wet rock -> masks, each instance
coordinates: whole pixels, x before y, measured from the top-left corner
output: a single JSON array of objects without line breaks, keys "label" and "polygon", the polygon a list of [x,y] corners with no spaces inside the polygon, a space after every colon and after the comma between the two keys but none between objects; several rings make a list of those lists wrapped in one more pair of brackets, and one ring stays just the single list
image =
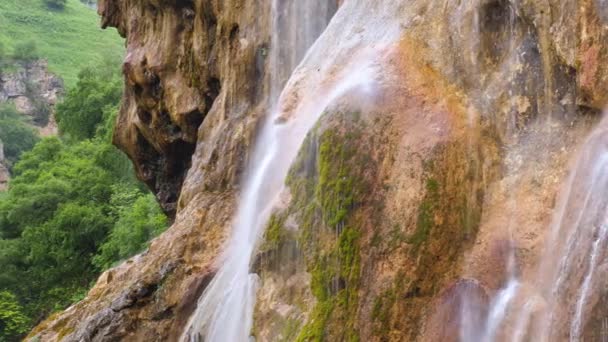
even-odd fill
[{"label": "wet rock", "polygon": [[439,296],[432,316],[429,320],[429,327],[426,328],[430,333],[432,341],[460,341],[461,332],[468,333],[468,338],[476,340],[482,337],[475,335],[475,328],[484,326],[489,308],[490,300],[486,291],[480,283],[473,279],[461,279],[449,287]]},{"label": "wet rock", "polygon": [[[354,285],[335,277],[334,294],[352,287],[356,305],[348,318],[339,310],[331,312],[321,333],[329,339],[340,340],[346,332],[356,332],[362,341],[443,340],[458,335],[457,313],[465,296],[478,303],[480,316],[488,300],[484,285],[495,291],[505,280],[505,256],[514,250],[494,245],[512,229],[519,274],[527,275],[535,268],[559,183],[565,178],[566,162],[594,122],[594,115],[607,103],[605,1],[594,0],[464,1],[344,1],[330,26],[293,75],[281,100],[282,120],[287,122],[302,102],[319,100],[340,76],[344,66],[374,55],[378,86],[369,102],[359,96],[347,96],[334,105],[357,113],[365,124],[358,153],[373,145],[361,168],[369,184],[363,192],[351,219],[359,228],[360,279]],[[198,298],[212,278],[233,216],[238,186],[271,92],[267,57],[271,44],[269,1],[219,0],[167,1],[102,0],[98,8],[104,26],[114,26],[128,41],[123,69],[127,86],[113,141],[133,160],[139,177],[155,192],[165,211],[176,218],[173,227],[153,242],[148,253],[134,258],[105,274],[82,302],[42,324],[30,334],[45,340],[59,340],[63,329],[71,329],[84,339],[172,340],[180,336]],[[310,291],[310,269],[290,257],[293,267],[264,269],[264,262],[254,264],[263,284],[256,314],[261,340],[281,335],[290,326],[295,337],[312,321],[316,299]],[[320,250],[336,240],[342,229],[309,241]],[[350,126],[326,120],[319,130],[344,133]],[[141,284],[156,284],[156,291]],[[479,283],[461,279],[479,279]]]}]

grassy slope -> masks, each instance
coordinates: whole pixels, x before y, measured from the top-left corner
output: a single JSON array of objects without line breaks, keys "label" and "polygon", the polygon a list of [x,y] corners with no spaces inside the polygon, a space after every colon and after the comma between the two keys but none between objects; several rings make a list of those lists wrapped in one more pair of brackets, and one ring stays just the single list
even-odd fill
[{"label": "grassy slope", "polygon": [[99,28],[99,18],[95,11],[83,4],[78,0],[68,0],[66,8],[62,11],[49,10],[42,0],[0,0],[0,43],[4,45],[6,50],[10,53],[16,44],[21,42],[34,41],[37,46],[38,55],[49,60],[49,69],[63,78],[67,87],[75,86],[79,70],[88,65],[99,63],[105,58],[119,58],[124,51],[122,38],[112,29],[103,30]]}]

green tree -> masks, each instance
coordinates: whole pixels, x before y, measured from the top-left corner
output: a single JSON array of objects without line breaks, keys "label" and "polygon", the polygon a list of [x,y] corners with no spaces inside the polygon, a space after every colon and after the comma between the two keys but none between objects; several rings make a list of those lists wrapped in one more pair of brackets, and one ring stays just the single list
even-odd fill
[{"label": "green tree", "polygon": [[[58,110],[61,136],[41,139],[31,150],[21,149],[20,158],[12,168],[12,178],[8,190],[0,194],[0,289],[12,293],[23,306],[22,312],[29,318],[27,322],[37,322],[52,311],[59,310],[82,298],[101,270],[146,248],[148,241],[166,228],[167,220],[154,198],[135,178],[132,165],[126,156],[109,143],[117,113],[121,91],[119,79],[114,69],[102,68],[100,70],[88,69],[82,72],[78,87],[72,88]],[[19,122],[13,110],[0,110],[0,134],[3,120],[9,120],[13,123]]]},{"label": "green tree", "polygon": [[23,152],[27,151],[33,148],[36,143],[39,139],[36,131],[24,122],[21,115],[17,112],[13,106],[5,105],[0,105],[0,140],[3,144],[5,158],[8,160],[11,165],[17,161]]},{"label": "green tree", "polygon": [[99,137],[78,142],[63,141],[55,136],[41,140],[31,151],[23,154],[21,159],[14,167],[13,178],[7,192],[0,194],[0,267],[3,271],[0,277],[0,288],[9,290],[25,303],[25,311],[34,322],[44,315],[69,305],[85,291],[101,270],[146,248],[148,241],[167,227],[167,221],[152,195],[144,191],[142,186],[135,181],[131,164],[117,149]]},{"label": "green tree", "polygon": [[36,43],[33,41],[29,41],[27,42],[23,42],[16,45],[13,52],[13,59],[18,61],[31,62],[39,58],[37,51]]},{"label": "green tree", "polygon": [[122,81],[119,71],[112,65],[107,63],[97,68],[86,68],[79,73],[77,86],[69,91],[63,102],[56,107],[56,117],[60,132],[76,140],[80,140],[93,138],[96,134],[99,126],[105,126],[108,119],[116,109],[122,95]]},{"label": "green tree", "polygon": [[[31,226],[26,229],[23,234],[24,243],[27,247],[28,256],[27,261],[30,265],[28,273],[31,282],[30,286],[42,290],[42,299],[51,300],[47,303],[43,302],[41,310],[52,308],[54,303],[57,299],[52,290],[59,284],[66,288],[79,287],[86,287],[96,272],[91,262],[91,258],[96,254],[98,247],[104,239],[111,227],[111,221],[99,206],[93,206],[87,203],[80,204],[72,202],[63,205],[58,209],[51,219],[39,226]],[[67,293],[68,297],[59,299],[69,301],[71,294]]]},{"label": "green tree", "polygon": [[16,164],[14,176],[7,192],[0,197],[0,239],[0,267],[5,273],[0,279],[0,288],[7,289],[16,294],[26,305],[26,311],[34,321],[54,310],[64,307],[72,302],[74,294],[85,290],[98,273],[98,269],[92,262],[93,256],[97,254],[100,246],[109,234],[117,219],[110,204],[115,189],[113,185],[116,179],[127,178],[114,174],[123,170],[106,166],[113,160],[108,157],[110,145],[88,140],[73,144],[64,143],[57,137],[43,139],[32,151],[24,154],[21,161]]},{"label": "green tree", "polygon": [[[98,164],[96,159],[103,153],[104,147],[89,141],[85,141],[75,145],[67,145],[63,143],[58,147],[57,138],[48,138],[43,140],[41,148],[36,148],[23,156],[23,161],[18,163],[15,168],[16,172],[4,201],[0,205],[0,231],[13,233],[19,235],[26,227],[39,225],[52,218],[59,206],[70,201],[85,202],[94,205],[105,205],[111,199],[111,189],[115,176]],[[24,170],[22,162],[35,168]],[[52,150],[59,147],[59,151]]]},{"label": "green tree", "polygon": [[27,332],[29,328],[29,321],[23,312],[23,309],[13,294],[6,291],[0,291],[0,341],[19,341],[21,336]]},{"label": "green tree", "polygon": [[0,74],[2,74],[4,69],[6,66],[7,62],[7,58],[6,51],[4,46],[1,41],[0,44]]},{"label": "green tree", "polygon": [[117,261],[127,258],[147,248],[149,240],[164,231],[167,226],[167,219],[160,209],[155,199],[151,194],[143,195],[138,192],[132,192],[126,196],[132,195],[135,200],[132,204],[126,203],[119,209],[119,217],[110,234],[109,238],[101,247],[100,252],[93,260],[94,264],[102,270],[109,268]]},{"label": "green tree", "polygon": [[60,139],[56,137],[47,137],[36,144],[32,150],[23,154],[19,162],[13,169],[13,175],[18,176],[29,170],[34,171],[41,168],[43,163],[51,163],[55,161],[59,158],[61,152],[63,151],[64,145]]}]

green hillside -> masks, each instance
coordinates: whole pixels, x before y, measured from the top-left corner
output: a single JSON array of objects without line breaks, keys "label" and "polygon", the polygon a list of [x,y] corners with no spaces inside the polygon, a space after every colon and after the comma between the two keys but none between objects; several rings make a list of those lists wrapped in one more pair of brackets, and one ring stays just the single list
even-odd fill
[{"label": "green hillside", "polygon": [[124,50],[123,40],[114,29],[102,30],[99,26],[100,19],[95,11],[83,4],[78,0],[68,0],[66,7],[62,10],[50,10],[42,0],[0,0],[0,42],[9,53],[13,50],[16,45],[31,41],[35,42],[38,55],[49,60],[49,69],[62,77],[68,87],[75,85],[78,72],[85,66],[95,63],[101,63],[104,58],[117,58],[121,56]]}]

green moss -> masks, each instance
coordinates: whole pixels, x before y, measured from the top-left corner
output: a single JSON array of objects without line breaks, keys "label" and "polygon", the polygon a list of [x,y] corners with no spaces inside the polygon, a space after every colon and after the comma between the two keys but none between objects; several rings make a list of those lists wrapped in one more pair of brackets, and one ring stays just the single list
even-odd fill
[{"label": "green moss", "polygon": [[285,215],[272,214],[267,225],[265,232],[264,239],[264,243],[261,249],[262,251],[277,250],[280,246],[282,240],[284,240],[285,235],[283,226],[284,226],[285,219]]},{"label": "green moss", "polygon": [[387,336],[389,332],[390,328],[390,324],[391,312],[394,304],[397,298],[394,287],[383,292],[374,299],[374,303],[372,311],[373,327],[373,331],[374,335],[379,336]]},{"label": "green moss", "polygon": [[419,207],[416,228],[415,232],[409,237],[408,242],[413,245],[415,253],[423,243],[427,241],[432,229],[434,225],[434,216],[439,204],[440,197],[439,194],[439,185],[436,179],[431,178],[427,180],[426,187],[426,194]]},{"label": "green moss", "polygon": [[298,337],[298,333],[302,325],[302,323],[300,320],[289,318],[286,322],[278,340],[280,342],[292,342]]},{"label": "green moss", "polygon": [[298,342],[319,342],[324,340],[325,332],[325,328],[328,320],[333,310],[333,302],[329,301],[317,303],[314,308],[308,323],[306,325],[302,330],[296,340]]},{"label": "green moss", "polygon": [[305,250],[306,262],[311,278],[311,290],[317,301],[309,320],[302,328],[296,341],[314,341],[331,340],[358,341],[359,337],[355,323],[359,299],[358,294],[360,274],[360,251],[359,247],[361,219],[357,217],[357,210],[365,199],[366,183],[361,164],[369,156],[362,147],[361,129],[354,125],[338,125],[347,132],[335,129],[329,129],[318,135],[318,127],[308,136],[289,174],[287,181],[293,195],[292,210],[296,212],[300,226],[300,242]]},{"label": "green moss", "polygon": [[360,233],[358,230],[348,227],[341,232],[339,239],[339,258],[341,266],[340,272],[342,277],[349,280],[349,281],[358,280],[359,276],[359,270],[360,258],[358,244]]},{"label": "green moss", "polygon": [[325,223],[330,227],[336,227],[343,223],[349,213],[353,209],[354,201],[354,178],[348,173],[351,171],[347,162],[355,156],[353,150],[354,144],[352,135],[342,138],[335,131],[328,130],[323,133],[319,150],[318,166],[319,174],[316,190],[316,197],[320,202],[320,206]]}]

